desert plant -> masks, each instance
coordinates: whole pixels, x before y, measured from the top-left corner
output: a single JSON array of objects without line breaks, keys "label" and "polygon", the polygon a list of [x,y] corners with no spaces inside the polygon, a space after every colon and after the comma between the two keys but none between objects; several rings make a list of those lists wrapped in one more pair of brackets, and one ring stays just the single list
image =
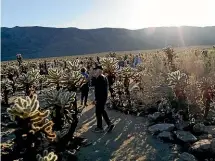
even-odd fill
[{"label": "desert plant", "polygon": [[19,75],[19,70],[18,66],[13,65],[13,66],[6,67],[5,71],[6,71],[8,79],[13,82],[11,83],[13,84],[11,84],[13,89],[13,93],[15,93],[16,89],[16,80],[18,79]]},{"label": "desert plant", "polygon": [[44,75],[39,75],[38,79],[39,85],[39,89],[42,90],[44,85],[46,85],[47,81],[47,77]]},{"label": "desert plant", "polygon": [[36,158],[37,156],[37,161],[57,161],[58,157],[54,152],[47,153],[49,152],[46,150],[44,150],[43,153],[43,155],[37,154]]},{"label": "desert plant", "polygon": [[69,72],[72,71],[78,71],[82,68],[81,67],[79,59],[74,59],[76,60],[68,61],[66,63],[67,65],[65,69]]},{"label": "desert plant", "polygon": [[66,88],[70,91],[72,91],[76,92],[77,90],[77,88],[79,88],[84,84],[86,80],[84,76],[78,71],[72,71],[68,72],[64,72],[62,77],[61,82],[62,86]]},{"label": "desert plant", "polygon": [[[61,88],[60,90],[47,90],[42,93],[42,100],[44,103],[44,109],[48,109],[51,111],[51,115],[55,124],[54,127],[57,130],[62,130],[64,124],[66,123],[70,123],[72,122],[72,118],[71,116],[74,112],[74,110],[72,106],[72,102],[74,102],[76,93],[67,91]],[[63,122],[66,121],[68,122]]]},{"label": "desert plant", "polygon": [[102,58],[100,61],[101,65],[102,65],[104,73],[109,74],[115,74],[117,70],[118,66],[117,68],[117,63],[118,63],[117,59],[113,58]]},{"label": "desert plant", "polygon": [[214,80],[212,80],[208,78],[202,78],[198,85],[202,92],[202,102],[205,108],[204,114],[204,118],[207,118],[209,110],[210,110],[210,105],[213,101],[215,97],[215,93],[214,88],[215,90],[215,85]]},{"label": "desert plant", "polygon": [[167,47],[163,49],[164,54],[165,53],[168,60],[168,65],[170,66],[171,70],[171,71],[175,71],[175,65],[173,61],[174,61],[175,56],[173,48],[169,47]]},{"label": "desert plant", "polygon": [[172,88],[179,105],[177,110],[183,110],[185,119],[189,119],[189,109],[188,105],[187,98],[185,91],[185,89],[188,84],[188,77],[185,73],[181,73],[178,69],[178,71],[172,72],[168,74],[169,86]]},{"label": "desert plant", "polygon": [[37,70],[31,70],[26,73],[22,73],[18,79],[17,78],[18,84],[19,84],[23,85],[21,86],[25,88],[25,94],[28,96],[30,93],[30,89],[33,85],[37,84],[39,75],[39,71]]},{"label": "desert plant", "polygon": [[50,68],[48,71],[49,74],[47,76],[47,82],[49,86],[56,86],[57,91],[58,90],[60,89],[60,85],[62,77],[63,71],[61,69],[55,68]]},{"label": "desert plant", "polygon": [[12,87],[13,82],[8,79],[4,79],[2,80],[1,81],[1,92],[3,96],[5,105],[8,105],[9,103],[8,101],[9,97],[8,99],[9,93],[13,91],[13,85]]},{"label": "desert plant", "polygon": [[15,133],[15,138],[14,142],[15,144],[13,152],[17,155],[15,156],[18,157],[23,149],[26,149],[26,153],[25,153],[28,159],[33,157],[35,156],[28,156],[30,155],[37,150],[36,148],[41,145],[41,139],[44,137],[51,141],[55,141],[56,135],[52,130],[53,122],[49,120],[48,119],[50,112],[49,110],[44,111],[40,111],[39,108],[39,102],[37,99],[37,95],[33,95],[33,98],[26,97],[26,99],[19,97],[15,100],[14,105],[13,107],[7,109],[7,111],[11,118],[11,120],[15,121],[17,126]]},{"label": "desert plant", "polygon": [[73,136],[78,123],[79,118],[79,114],[80,114],[82,109],[78,109],[77,106],[76,98],[76,94],[75,92],[71,92],[64,89],[60,89],[59,91],[55,90],[47,91],[43,93],[42,98],[43,96],[44,108],[49,108],[51,112],[52,110],[52,115],[51,115],[55,124],[54,128],[59,131],[61,136],[60,137],[58,142],[59,144],[60,150],[63,150],[70,141],[72,141]]}]

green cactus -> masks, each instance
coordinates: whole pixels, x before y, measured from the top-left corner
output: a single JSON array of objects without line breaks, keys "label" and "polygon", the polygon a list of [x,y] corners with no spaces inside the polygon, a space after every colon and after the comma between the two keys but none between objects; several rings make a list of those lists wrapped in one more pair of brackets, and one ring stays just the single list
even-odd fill
[{"label": "green cactus", "polygon": [[120,73],[118,73],[121,77],[126,78],[132,78],[134,75],[136,70],[130,67],[125,67],[121,69],[122,70],[118,72]]},{"label": "green cactus", "polygon": [[113,58],[102,58],[100,61],[101,64],[103,68],[104,73],[111,74],[115,74],[117,70],[118,66],[117,68],[117,63],[118,63],[117,59]]},{"label": "green cactus", "polygon": [[185,120],[188,120],[189,118],[189,109],[188,102],[186,94],[185,89],[187,86],[189,82],[188,81],[188,77],[185,73],[181,73],[178,69],[178,71],[172,72],[168,74],[168,78],[166,79],[169,81],[169,85],[172,88],[178,103],[178,110],[182,110],[183,112],[183,116]]},{"label": "green cactus", "polygon": [[186,86],[188,82],[188,77],[185,73],[181,73],[178,69],[177,71],[169,73],[168,76],[167,80],[169,81],[169,85],[172,86],[178,87],[179,86],[182,88]]},{"label": "green cactus", "polygon": [[80,71],[81,67],[80,63],[78,59],[74,59],[76,60],[67,61],[66,63],[66,67],[65,70],[64,68],[65,72]]},{"label": "green cactus", "polygon": [[39,75],[38,79],[39,85],[39,89],[42,90],[43,86],[46,85],[48,79],[47,78],[45,75]]},{"label": "green cactus", "polygon": [[47,82],[50,86],[54,86],[52,85],[56,86],[57,91],[58,90],[60,89],[60,85],[63,73],[64,72],[60,69],[54,68],[50,68],[48,71],[49,74],[47,76]]},{"label": "green cactus", "polygon": [[29,70],[33,70],[32,69],[36,70],[38,68],[38,64],[35,62],[28,62],[26,65]]},{"label": "green cactus", "polygon": [[72,122],[72,116],[71,116],[74,112],[74,110],[71,105],[75,100],[76,93],[74,92],[70,92],[63,89],[59,89],[61,90],[56,90],[44,91],[42,94],[42,100],[40,100],[44,102],[44,108],[46,108],[50,109],[51,112],[52,110],[52,115],[54,123],[55,123],[54,128],[58,130],[61,130],[64,124],[64,118],[66,118],[66,121],[70,123]]},{"label": "green cactus", "polygon": [[25,93],[28,97],[30,93],[30,90],[29,90],[31,86],[37,84],[38,82],[39,75],[39,71],[37,70],[31,70],[26,73],[22,73],[18,79],[17,78],[18,84],[19,84],[23,85],[21,86],[25,88]]},{"label": "green cactus", "polygon": [[73,71],[67,72],[68,71],[64,72],[61,80],[61,84],[65,87],[70,91],[76,91],[76,89],[81,87],[86,81],[85,77],[78,71]]},{"label": "green cactus", "polygon": [[37,157],[37,161],[57,161],[58,157],[54,152],[47,153],[49,152],[46,150],[43,151],[43,156],[42,156],[39,154],[37,154],[36,159]]},{"label": "green cactus", "polygon": [[[25,124],[30,126],[29,129],[29,133],[33,134],[33,135],[37,133],[38,132],[44,133],[47,138],[53,141],[56,137],[55,133],[52,132],[52,130],[53,122],[48,120],[47,118],[49,117],[50,111],[48,110],[41,112],[39,109],[39,102],[37,99],[37,95],[33,95],[33,98],[31,99],[28,97],[26,97],[26,99],[19,97],[15,100],[14,105],[13,107],[7,109],[7,111],[10,116],[12,120],[23,120]],[[20,126],[21,127],[22,127],[21,123]]]},{"label": "green cactus", "polygon": [[13,82],[8,79],[5,79],[1,80],[1,91],[3,95],[4,101],[5,104],[8,105],[8,97],[9,93],[13,91],[13,85],[12,87]]}]

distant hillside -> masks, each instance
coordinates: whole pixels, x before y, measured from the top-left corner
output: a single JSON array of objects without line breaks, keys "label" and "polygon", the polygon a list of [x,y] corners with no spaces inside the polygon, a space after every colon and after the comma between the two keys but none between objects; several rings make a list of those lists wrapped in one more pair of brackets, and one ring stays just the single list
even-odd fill
[{"label": "distant hillside", "polygon": [[179,28],[175,27],[168,27],[148,28],[136,30],[132,30],[112,28],[90,29],[64,28],[35,27],[19,27],[9,28],[1,27],[1,38],[2,48],[1,55],[2,61],[15,59],[16,53],[22,53],[24,58],[35,58],[50,57],[65,56],[83,54],[112,51],[119,51],[140,50],[162,48],[167,45],[171,45],[176,47],[181,46],[215,45],[215,27],[183,27]]}]

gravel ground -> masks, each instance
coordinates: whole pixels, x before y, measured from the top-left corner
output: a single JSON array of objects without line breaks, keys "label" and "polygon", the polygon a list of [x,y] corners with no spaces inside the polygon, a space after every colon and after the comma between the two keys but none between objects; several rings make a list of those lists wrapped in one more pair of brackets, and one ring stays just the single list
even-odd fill
[{"label": "gravel ground", "polygon": [[[113,110],[107,110],[110,117],[116,126],[111,133],[100,133],[100,134],[92,132],[92,129],[95,128],[96,122],[94,107],[92,105],[85,109],[82,116],[79,124],[79,128],[76,134],[85,137],[91,141],[92,145],[82,148],[78,153],[78,157],[80,161],[142,161],[173,161],[177,158],[179,149],[177,145],[163,143],[147,133],[147,119],[143,117],[137,117],[129,115],[124,114]],[[103,121],[104,128],[108,127]]]}]

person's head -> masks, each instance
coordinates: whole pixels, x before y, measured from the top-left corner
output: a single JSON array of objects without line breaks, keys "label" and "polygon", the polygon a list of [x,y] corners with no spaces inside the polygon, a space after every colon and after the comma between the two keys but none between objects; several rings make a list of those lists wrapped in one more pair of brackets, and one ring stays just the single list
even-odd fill
[{"label": "person's head", "polygon": [[102,66],[98,65],[99,66],[96,66],[95,70],[96,68],[95,76],[97,77],[103,73],[103,69]]},{"label": "person's head", "polygon": [[83,73],[85,73],[86,72],[86,68],[82,68],[81,71]]}]

